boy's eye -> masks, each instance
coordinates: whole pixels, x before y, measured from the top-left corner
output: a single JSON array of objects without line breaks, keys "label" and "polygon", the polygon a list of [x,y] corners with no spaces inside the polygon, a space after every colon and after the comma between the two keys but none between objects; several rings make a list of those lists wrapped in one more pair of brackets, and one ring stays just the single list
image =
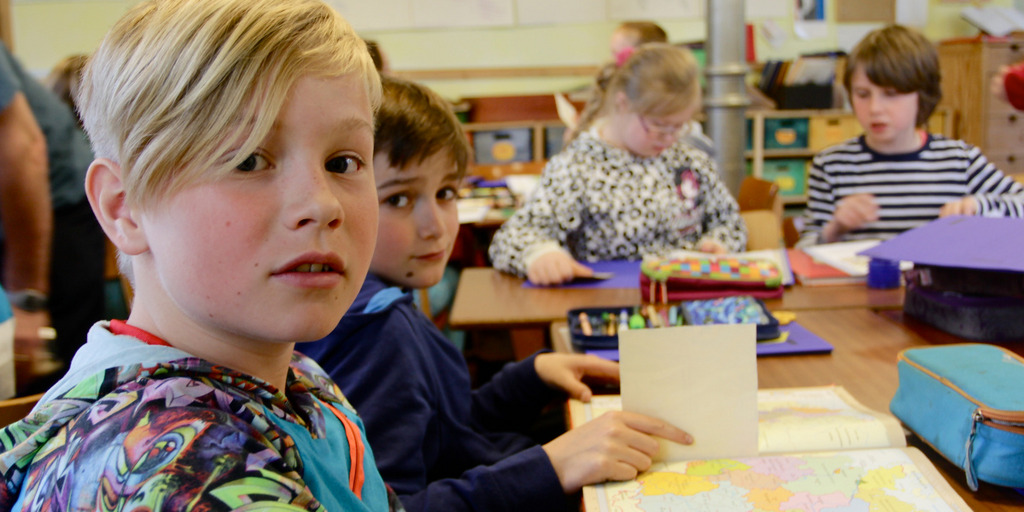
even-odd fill
[{"label": "boy's eye", "polygon": [[362,168],[362,162],[357,158],[350,156],[340,156],[332,158],[325,163],[325,168],[328,172],[337,173],[346,173],[356,171]]},{"label": "boy's eye", "polygon": [[393,207],[400,208],[407,206],[411,202],[408,196],[404,194],[397,194],[387,197],[385,200],[386,204]]},{"label": "boy's eye", "polygon": [[255,153],[251,154],[244,160],[236,166],[236,169],[240,171],[247,172],[255,171],[264,169],[268,167],[268,163],[266,159],[258,154]]},{"label": "boy's eye", "polygon": [[438,191],[437,198],[444,201],[453,200],[457,198],[457,192],[454,188],[450,187],[446,187]]}]

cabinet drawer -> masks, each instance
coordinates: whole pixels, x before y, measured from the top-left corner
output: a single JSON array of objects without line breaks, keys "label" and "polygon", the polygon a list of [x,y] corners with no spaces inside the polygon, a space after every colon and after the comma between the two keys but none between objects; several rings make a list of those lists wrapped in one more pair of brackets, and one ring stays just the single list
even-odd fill
[{"label": "cabinet drawer", "polygon": [[998,68],[1003,65],[1012,65],[1024,60],[1024,41],[1013,41],[1015,42],[997,43],[992,43],[986,48],[985,59],[985,75],[987,76],[998,71]]},{"label": "cabinet drawer", "polygon": [[842,142],[858,135],[863,131],[856,118],[852,115],[838,115],[834,116],[815,116],[810,119],[808,148],[813,151],[819,151],[828,147]]},{"label": "cabinet drawer", "polygon": [[1018,148],[1018,151],[1000,151],[984,152],[985,156],[999,169],[1004,173],[1011,176],[1018,175],[1024,175],[1024,148]]},{"label": "cabinet drawer", "polygon": [[986,142],[981,148],[986,154],[993,153],[1009,153],[1024,150],[1024,112],[1019,112],[1010,108],[994,112],[987,117],[986,132]]}]

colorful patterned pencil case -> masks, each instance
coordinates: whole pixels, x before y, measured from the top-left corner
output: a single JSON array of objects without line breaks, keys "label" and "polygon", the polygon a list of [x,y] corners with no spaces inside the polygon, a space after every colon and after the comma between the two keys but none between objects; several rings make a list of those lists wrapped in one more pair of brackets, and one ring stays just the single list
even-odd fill
[{"label": "colorful patterned pencil case", "polygon": [[708,255],[678,258],[645,259],[641,265],[640,285],[643,300],[647,302],[662,302],[716,298],[725,296],[748,295],[763,299],[782,297],[783,292],[781,272],[774,262],[726,256],[720,257]]},{"label": "colorful patterned pencil case", "polygon": [[1024,488],[1024,367],[1024,359],[1001,347],[985,344],[966,343],[907,349],[898,355],[899,386],[889,409],[913,432],[951,462],[964,470],[967,483],[972,490],[977,490],[979,480],[1002,486]]}]

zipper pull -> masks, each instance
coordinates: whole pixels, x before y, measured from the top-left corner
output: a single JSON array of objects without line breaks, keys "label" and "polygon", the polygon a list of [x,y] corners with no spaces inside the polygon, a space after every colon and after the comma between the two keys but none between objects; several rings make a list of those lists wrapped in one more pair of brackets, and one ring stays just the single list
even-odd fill
[{"label": "zipper pull", "polygon": [[984,421],[984,417],[979,407],[974,412],[972,416],[972,422],[971,429],[965,447],[965,455],[964,466],[967,483],[970,490],[974,491],[978,491],[978,480],[973,467],[972,459],[973,443],[977,430],[978,424]]}]

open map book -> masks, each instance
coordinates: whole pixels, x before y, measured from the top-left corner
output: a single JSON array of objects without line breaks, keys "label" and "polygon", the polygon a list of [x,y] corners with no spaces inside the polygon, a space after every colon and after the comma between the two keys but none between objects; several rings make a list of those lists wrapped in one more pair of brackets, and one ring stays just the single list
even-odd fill
[{"label": "open map book", "polygon": [[[841,386],[758,390],[759,452],[758,457],[658,463],[632,481],[601,484],[584,488],[584,507],[587,512],[653,511],[676,510],[719,512],[729,511],[767,510],[853,512],[866,510],[969,511],[968,507],[919,450],[907,448],[904,432],[895,418],[868,409],[859,403]],[[590,404],[573,401],[569,410],[575,426],[608,411],[621,409],[621,399],[617,396],[594,396]]]}]

